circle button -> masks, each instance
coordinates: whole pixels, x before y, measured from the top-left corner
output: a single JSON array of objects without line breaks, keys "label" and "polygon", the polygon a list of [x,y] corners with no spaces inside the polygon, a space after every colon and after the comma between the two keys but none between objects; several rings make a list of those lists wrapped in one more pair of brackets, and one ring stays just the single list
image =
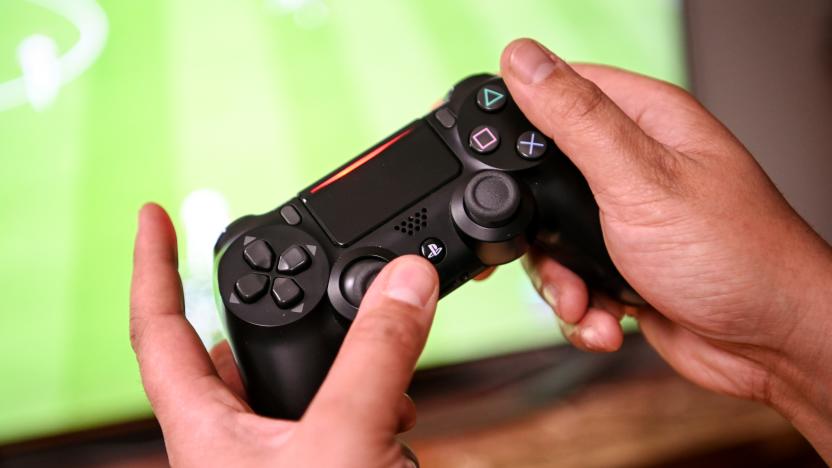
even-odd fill
[{"label": "circle button", "polygon": [[516,150],[524,159],[535,160],[543,156],[547,148],[546,138],[538,132],[534,131],[526,131],[519,136],[516,143]]},{"label": "circle button", "polygon": [[421,243],[420,252],[422,256],[434,264],[440,263],[444,258],[446,254],[446,248],[441,240],[434,238],[428,238]]},{"label": "circle button", "polygon": [[472,130],[469,139],[469,146],[478,153],[485,154],[492,152],[498,147],[500,139],[499,138],[499,133],[495,127],[484,125],[480,125]]}]

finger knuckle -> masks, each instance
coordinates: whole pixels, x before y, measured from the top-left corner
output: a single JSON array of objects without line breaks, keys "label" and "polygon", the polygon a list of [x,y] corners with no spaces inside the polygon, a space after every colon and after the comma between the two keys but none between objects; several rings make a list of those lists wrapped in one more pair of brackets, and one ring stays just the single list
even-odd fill
[{"label": "finger knuckle", "polygon": [[662,193],[677,198],[689,195],[691,191],[688,179],[690,166],[692,160],[680,152],[655,147],[646,149],[643,167],[645,178],[655,186],[661,189]]},{"label": "finger knuckle", "polygon": [[365,317],[355,323],[353,333],[356,338],[360,339],[408,349],[414,349],[419,347],[425,333],[423,325],[414,316],[407,307],[402,306],[400,310],[380,309],[365,311]]},{"label": "finger knuckle", "polygon": [[677,102],[681,104],[698,104],[698,102],[694,96],[687,90],[678,85],[664,81],[659,81],[661,88],[665,94],[667,102]]},{"label": "finger knuckle", "polygon": [[565,88],[559,101],[559,113],[565,118],[575,121],[580,121],[589,118],[598,112],[605,100],[605,96],[602,90],[591,81],[584,79],[576,80]]},{"label": "finger knuckle", "polygon": [[321,397],[317,398],[304,416],[308,421],[320,423],[321,420],[332,421],[346,421],[353,420],[355,414],[362,414],[362,410],[356,402],[356,395],[348,392],[343,392],[336,395],[331,393]]},{"label": "finger knuckle", "polygon": [[657,184],[670,192],[675,193],[679,191],[680,187],[679,183],[681,170],[681,159],[675,155],[668,152],[657,152],[656,156],[651,159],[650,170],[650,178]]},{"label": "finger knuckle", "polygon": [[138,352],[139,347],[146,327],[146,321],[132,313],[129,320],[129,326],[130,340],[131,346],[134,352]]}]

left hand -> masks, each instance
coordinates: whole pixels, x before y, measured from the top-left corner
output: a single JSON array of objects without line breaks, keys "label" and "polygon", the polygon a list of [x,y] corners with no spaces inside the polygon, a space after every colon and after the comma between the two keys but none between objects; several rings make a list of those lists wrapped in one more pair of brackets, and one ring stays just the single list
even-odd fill
[{"label": "left hand", "polygon": [[325,381],[301,421],[275,420],[254,414],[245,402],[243,386],[226,342],[208,354],[184,315],[183,291],[177,269],[176,237],[171,221],[163,209],[150,203],[141,210],[135,248],[129,335],[138,360],[145,391],[162,428],[170,461],[173,466],[235,466],[414,467],[413,454],[396,440],[396,434],[415,425],[415,407],[405,393],[432,322],[438,297],[438,279],[435,269],[421,257],[404,256],[386,265],[366,294],[358,314]]}]

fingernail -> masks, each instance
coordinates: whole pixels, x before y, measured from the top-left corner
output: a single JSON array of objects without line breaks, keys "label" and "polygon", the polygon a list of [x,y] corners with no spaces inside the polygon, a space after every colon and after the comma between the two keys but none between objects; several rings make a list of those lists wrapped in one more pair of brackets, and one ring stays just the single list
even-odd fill
[{"label": "fingernail", "polygon": [[521,259],[521,264],[524,270],[529,278],[531,283],[533,287],[536,291],[541,291],[542,281],[539,274],[532,264],[530,259],[529,259],[528,255],[524,255]]},{"label": "fingernail", "polygon": [[554,310],[552,311],[557,311],[558,304],[557,293],[556,288],[552,285],[546,284],[542,289],[542,297],[545,302]]},{"label": "fingernail", "polygon": [[592,328],[588,328],[584,327],[579,330],[581,340],[587,349],[594,351],[600,351],[604,349],[603,343],[600,335],[596,330]]},{"label": "fingernail", "polygon": [[639,313],[639,308],[635,306],[624,305],[624,315],[627,316],[634,317],[632,318],[638,319]]},{"label": "fingernail", "polygon": [[433,272],[428,270],[431,266],[422,264],[414,260],[410,260],[401,262],[394,266],[384,287],[384,295],[395,300],[413,305],[420,308],[424,308],[432,297],[436,288]]},{"label": "fingernail", "polygon": [[538,84],[552,74],[556,66],[558,60],[556,56],[534,41],[526,40],[518,44],[511,53],[509,62],[512,69],[520,80],[526,84]]},{"label": "fingernail", "polygon": [[559,326],[564,337],[569,338],[577,332],[578,328],[576,324],[567,323],[561,319],[558,319]]},{"label": "fingernail", "polygon": [[145,202],[140,208],[138,214],[138,226],[140,229],[142,225],[150,207],[154,205],[154,204],[150,202]]}]

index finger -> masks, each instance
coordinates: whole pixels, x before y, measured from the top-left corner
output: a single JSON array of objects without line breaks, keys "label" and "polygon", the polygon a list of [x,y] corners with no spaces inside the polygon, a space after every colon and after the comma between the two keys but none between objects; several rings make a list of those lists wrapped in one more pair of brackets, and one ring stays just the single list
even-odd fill
[{"label": "index finger", "polygon": [[220,399],[228,406],[243,409],[243,405],[225,386],[218,377],[210,359],[197,334],[185,318],[181,283],[177,268],[176,236],[170,219],[160,205],[148,204],[143,207],[139,216],[139,227],[135,243],[130,315],[130,338],[139,364],[143,385],[157,416],[163,424],[171,413],[180,413],[194,408],[204,412],[211,398]]},{"label": "index finger", "polygon": [[[593,82],[631,119],[649,136],[671,147],[683,150],[686,143],[690,141],[692,133],[730,133],[687,91],[676,85],[640,74],[605,65],[576,63],[572,66],[578,74]],[[672,121],[676,125],[668,125]]]}]

